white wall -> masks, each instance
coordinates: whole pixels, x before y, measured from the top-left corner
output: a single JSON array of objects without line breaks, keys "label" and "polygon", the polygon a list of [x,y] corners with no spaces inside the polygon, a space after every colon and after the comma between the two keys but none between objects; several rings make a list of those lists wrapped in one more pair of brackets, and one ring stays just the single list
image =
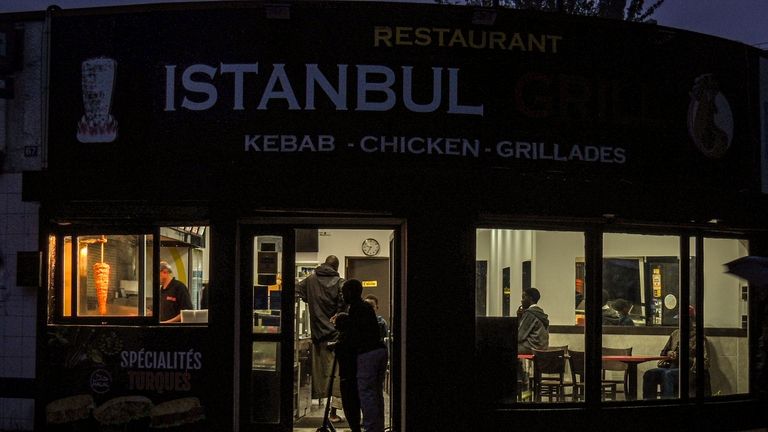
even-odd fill
[{"label": "white wall", "polygon": [[510,313],[514,313],[519,304],[522,287],[522,262],[531,259],[532,253],[532,235],[530,231],[512,230],[488,230],[488,234],[483,234],[485,240],[476,245],[478,251],[483,250],[483,254],[488,260],[488,289],[487,294],[488,302],[486,312],[488,316],[500,316],[502,312],[502,272],[505,267],[510,267],[510,285],[511,290],[510,307]]},{"label": "white wall", "polygon": [[372,238],[377,240],[381,247],[378,257],[390,257],[389,245],[389,241],[392,230],[379,230],[355,229],[351,230],[333,229],[320,229],[319,242],[318,240],[319,251],[315,256],[314,262],[322,263],[328,255],[336,255],[340,260],[339,272],[341,277],[345,277],[345,267],[344,263],[346,257],[364,257],[361,246],[364,240],[368,238]]},{"label": "white wall", "polygon": [[584,258],[584,235],[580,232],[570,232],[536,231],[534,235],[535,240],[534,244],[535,252],[532,264],[532,286],[537,288],[540,292],[542,297],[539,303],[549,315],[550,323],[554,325],[571,325],[575,323],[575,281],[576,277],[575,268],[576,258]]},{"label": "white wall", "polygon": [[747,254],[746,245],[739,241],[727,239],[704,239],[704,305],[705,327],[716,327],[739,328],[741,324],[740,313],[740,307],[742,303],[740,297],[740,285],[746,285],[746,282],[726,273],[723,264]]}]

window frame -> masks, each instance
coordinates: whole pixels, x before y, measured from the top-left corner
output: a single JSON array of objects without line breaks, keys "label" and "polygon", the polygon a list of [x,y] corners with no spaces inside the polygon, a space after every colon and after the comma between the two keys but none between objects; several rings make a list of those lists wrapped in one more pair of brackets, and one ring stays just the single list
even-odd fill
[{"label": "window frame", "polygon": [[[76,307],[77,291],[76,280],[72,281],[69,294],[73,300],[71,316],[64,316],[63,303],[65,290],[64,277],[64,238],[71,237],[74,243],[78,237],[103,235],[108,236],[119,235],[149,237],[153,239],[151,247],[153,257],[160,257],[161,243],[161,229],[166,228],[197,226],[206,226],[206,231],[210,231],[210,224],[207,220],[181,223],[175,222],[171,223],[165,222],[150,225],[128,224],[121,226],[116,222],[100,222],[95,223],[74,222],[60,223],[49,230],[47,238],[55,237],[55,267],[51,276],[53,280],[47,282],[48,296],[53,296],[53,301],[46,304],[46,320],[49,325],[65,324],[88,325],[125,325],[145,327],[154,326],[168,326],[160,323],[159,310],[159,259],[154,259],[150,266],[145,266],[152,274],[145,274],[145,279],[151,281],[139,291],[144,297],[151,292],[153,300],[151,316],[123,316],[115,315],[101,316],[79,315]],[[73,276],[78,273],[77,249],[73,248],[70,263]],[[187,326],[207,327],[208,323],[186,323],[178,325]],[[51,251],[46,249],[46,256],[50,257]]]},{"label": "window frame", "polygon": [[[158,301],[153,301],[151,316],[97,316],[79,315],[76,304],[78,287],[75,280],[72,281],[69,294],[72,299],[72,312],[70,316],[65,316],[62,303],[66,288],[64,282],[64,237],[72,237],[73,245],[78,237],[102,235],[109,236],[116,235],[139,236],[145,237],[151,235],[153,239],[159,239],[159,226],[149,228],[133,227],[120,228],[113,226],[85,226],[73,224],[52,230],[49,235],[55,237],[56,245],[55,258],[56,266],[53,273],[54,280],[49,282],[49,286],[53,286],[54,302],[47,311],[49,324],[110,325],[124,325],[147,326],[159,324],[159,305]],[[152,289],[153,298],[160,293],[155,287],[158,283],[158,264],[153,261],[151,273],[151,286],[140,288],[140,293],[146,296],[147,290]],[[70,263],[73,276],[78,273],[78,268],[77,248],[73,248]],[[160,248],[159,241],[152,241],[153,256],[158,256]]]},{"label": "window frame", "polygon": [[[585,398],[582,403],[564,402],[547,403],[513,402],[504,405],[503,409],[516,411],[545,408],[550,409],[585,408],[605,405],[612,406],[650,406],[664,404],[684,404],[696,401],[713,401],[742,400],[754,398],[757,394],[753,382],[756,333],[750,330],[755,325],[754,303],[750,294],[748,306],[748,344],[749,390],[745,393],[716,396],[705,396],[704,374],[696,374],[696,394],[692,396],[682,390],[678,398],[671,400],[602,401],[600,393],[600,361],[603,333],[600,302],[595,300],[602,289],[603,237],[605,233],[676,236],[679,240],[680,268],[680,310],[687,310],[691,293],[690,278],[695,277],[694,293],[695,297],[695,326],[704,330],[704,239],[723,239],[744,240],[748,242],[748,253],[753,255],[759,236],[767,235],[768,231],[763,229],[736,229],[715,225],[643,223],[627,221],[616,221],[613,216],[602,218],[518,218],[499,215],[481,215],[473,228],[473,251],[476,258],[477,229],[530,230],[580,232],[584,234],[586,291],[584,339],[585,347]],[[681,333],[681,352],[689,353],[689,314],[681,314],[678,327]],[[695,244],[696,260],[693,276],[690,267],[691,241]],[[689,370],[690,359],[687,354],[681,357],[680,369]],[[688,388],[689,374],[680,374],[680,389]],[[696,346],[703,347],[705,331],[696,332]],[[696,349],[696,363],[703,364],[704,353],[702,349]],[[669,328],[669,326],[656,326],[653,328]],[[749,284],[751,293],[753,284]]]}]

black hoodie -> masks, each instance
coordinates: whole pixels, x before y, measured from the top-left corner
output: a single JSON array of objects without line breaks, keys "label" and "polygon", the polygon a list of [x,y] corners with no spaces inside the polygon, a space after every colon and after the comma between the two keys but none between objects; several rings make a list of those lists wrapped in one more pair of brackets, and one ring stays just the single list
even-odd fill
[{"label": "black hoodie", "polygon": [[329,265],[324,263],[317,267],[314,272],[296,285],[296,295],[308,304],[310,317],[310,325],[313,342],[318,343],[332,340],[338,333],[329,320],[333,315],[344,310],[345,306],[341,294],[341,287],[345,280],[339,277],[339,273]]}]

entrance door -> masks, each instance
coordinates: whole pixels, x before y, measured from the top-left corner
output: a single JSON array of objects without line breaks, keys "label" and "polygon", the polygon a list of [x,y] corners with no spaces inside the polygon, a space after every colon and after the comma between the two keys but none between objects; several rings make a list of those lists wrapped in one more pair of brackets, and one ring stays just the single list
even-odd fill
[{"label": "entrance door", "polygon": [[389,258],[361,257],[346,257],[346,279],[359,279],[363,284],[363,298],[370,294],[374,295],[378,298],[379,304],[379,308],[377,314],[383,317],[387,323],[391,323],[390,278],[390,265]]},{"label": "entrance door", "polygon": [[[347,279],[357,277],[366,283],[365,294],[374,293],[380,300],[379,311],[387,320],[394,335],[393,321],[398,319],[401,310],[390,307],[401,302],[399,286],[401,266],[394,256],[386,257],[387,249],[394,251],[401,221],[371,222],[376,228],[366,229],[366,221],[344,222],[337,229],[332,221],[318,220],[316,225],[304,218],[294,225],[290,219],[274,218],[271,225],[241,225],[240,246],[240,308],[240,415],[240,430],[279,431],[316,431],[322,420],[325,398],[312,395],[311,388],[317,377],[312,376],[311,331],[307,304],[296,299],[296,281],[308,276],[330,255],[337,255],[341,262],[339,272]],[[356,256],[364,239],[380,236],[382,245],[389,238],[389,247],[381,250],[381,256],[373,259]],[[297,232],[317,232],[317,243],[311,248],[304,246],[297,252]],[[385,398],[399,399],[401,387],[387,385]],[[398,415],[398,406],[387,403],[389,409],[385,421],[387,425],[392,424],[390,415]],[[395,364],[393,377],[400,376],[399,364]],[[392,343],[392,352],[399,352],[399,345]]]},{"label": "entrance door", "polygon": [[278,431],[291,431],[295,393],[294,388],[294,305],[293,301],[295,288],[293,276],[295,240],[294,231],[284,226],[244,226],[241,231],[240,296],[240,332],[241,336],[240,373],[241,378],[240,417],[241,430]]}]

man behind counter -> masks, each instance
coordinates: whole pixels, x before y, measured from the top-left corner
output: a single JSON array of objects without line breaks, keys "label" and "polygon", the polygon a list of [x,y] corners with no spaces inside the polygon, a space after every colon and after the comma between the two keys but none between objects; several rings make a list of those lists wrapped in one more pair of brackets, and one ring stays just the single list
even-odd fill
[{"label": "man behind counter", "polygon": [[181,318],[181,310],[193,308],[188,290],[184,284],[173,277],[173,272],[169,264],[164,261],[160,261],[159,266],[159,270],[161,286],[160,305],[160,323],[167,323],[180,322]]}]

